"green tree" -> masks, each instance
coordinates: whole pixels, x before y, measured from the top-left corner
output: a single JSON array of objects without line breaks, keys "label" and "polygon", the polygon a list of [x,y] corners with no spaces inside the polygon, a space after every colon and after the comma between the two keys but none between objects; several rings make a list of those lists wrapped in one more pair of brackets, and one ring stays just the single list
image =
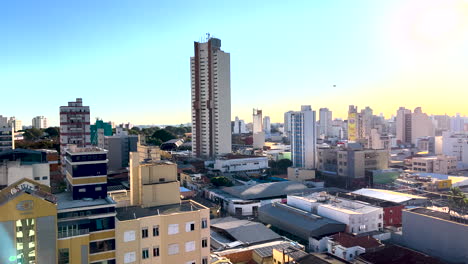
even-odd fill
[{"label": "green tree", "polygon": [[223,176],[218,176],[220,177],[214,177],[210,180],[212,184],[219,187],[220,186],[229,186],[227,187],[233,186],[233,184],[227,177]]},{"label": "green tree", "polygon": [[55,138],[59,136],[60,131],[59,127],[49,127],[44,130],[44,132],[48,134],[50,138]]},{"label": "green tree", "polygon": [[465,212],[468,206],[468,199],[465,194],[466,193],[463,193],[459,187],[454,187],[450,189],[449,194],[449,200],[448,198],[449,204],[449,212],[452,211],[452,208],[456,208]]},{"label": "green tree", "polygon": [[30,128],[32,129],[26,129],[23,135],[26,140],[36,140],[40,138],[43,134],[43,131],[40,129],[34,128]]},{"label": "green tree", "polygon": [[169,140],[174,139],[176,138],[174,134],[171,133],[164,129],[160,129],[153,133],[152,138],[154,139],[158,139],[162,141],[163,142],[165,142]]}]

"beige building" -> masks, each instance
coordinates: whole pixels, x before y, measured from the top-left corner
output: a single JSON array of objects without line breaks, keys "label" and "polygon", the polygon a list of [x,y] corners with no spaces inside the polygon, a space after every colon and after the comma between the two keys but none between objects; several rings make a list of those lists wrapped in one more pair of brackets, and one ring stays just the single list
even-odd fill
[{"label": "beige building", "polygon": [[431,119],[427,114],[423,113],[421,107],[417,107],[414,111],[411,117],[411,143],[416,145],[418,137],[419,138],[428,136],[431,137],[435,136],[435,128],[433,123]]},{"label": "beige building", "polygon": [[411,162],[412,166],[412,170],[418,172],[436,173],[443,174],[450,174],[457,171],[457,158],[453,156],[439,155],[438,156],[422,157],[417,157],[413,158]]},{"label": "beige building", "polygon": [[287,171],[288,179],[288,180],[295,181],[303,182],[304,181],[311,180],[315,179],[315,170],[302,168],[289,167]]},{"label": "beige building", "polygon": [[116,225],[116,257],[117,263],[184,263],[209,264],[210,250],[209,208],[190,200],[186,201],[180,201],[179,184],[177,177],[177,166],[173,163],[162,161],[154,161],[147,163],[140,163],[137,153],[130,153],[130,206],[117,208]]}]

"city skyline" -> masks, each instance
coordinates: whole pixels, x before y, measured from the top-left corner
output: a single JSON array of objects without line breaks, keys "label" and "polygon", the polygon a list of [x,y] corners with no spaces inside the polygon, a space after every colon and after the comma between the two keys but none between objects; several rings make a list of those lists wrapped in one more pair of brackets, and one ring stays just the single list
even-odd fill
[{"label": "city skyline", "polygon": [[[346,119],[347,105],[370,106],[376,114],[382,112],[388,119],[401,106],[411,109],[421,106],[424,113],[453,115],[459,111],[463,116],[463,100],[467,94],[468,51],[462,48],[468,44],[468,2],[460,0],[442,1],[362,1],[355,3],[340,1],[321,3],[270,4],[239,2],[226,4],[214,3],[204,5],[146,1],[116,6],[107,1],[92,4],[88,1],[72,4],[46,2],[40,4],[21,5],[17,3],[1,3],[0,16],[7,23],[0,23],[0,31],[9,41],[0,44],[0,87],[7,87],[2,92],[6,98],[21,98],[2,102],[3,116],[15,116],[26,125],[34,116],[42,115],[48,118],[51,125],[58,125],[57,109],[66,102],[80,96],[91,108],[92,121],[97,117],[117,123],[129,122],[140,125],[148,124],[177,124],[190,122],[190,57],[193,53],[193,41],[198,41],[206,31],[223,40],[223,46],[231,55],[231,67],[232,121],[236,115],[250,123],[251,108],[259,108],[275,122],[282,122],[283,113],[303,105],[312,105],[313,109],[328,107],[335,117]],[[177,95],[177,101],[157,98],[166,98]],[[195,23],[181,24],[182,19]],[[20,96],[24,92],[35,96]],[[84,18],[90,23],[82,23]]]}]

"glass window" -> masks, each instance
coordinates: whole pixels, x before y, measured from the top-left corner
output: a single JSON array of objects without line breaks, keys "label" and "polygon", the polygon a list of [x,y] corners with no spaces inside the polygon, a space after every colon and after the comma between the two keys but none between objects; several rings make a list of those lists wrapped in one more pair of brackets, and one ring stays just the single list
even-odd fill
[{"label": "glass window", "polygon": [[142,259],[146,259],[149,258],[149,250],[147,249],[143,249],[142,252]]},{"label": "glass window", "polygon": [[58,264],[69,264],[69,249],[67,248],[63,248],[58,250]]},{"label": "glass window", "polygon": [[203,228],[203,229],[208,227],[207,222],[207,218],[203,218],[201,224],[201,228]]},{"label": "glass window", "polygon": [[159,225],[155,225],[157,226],[153,226],[153,236],[159,236]]},{"label": "glass window", "polygon": [[153,247],[153,257],[159,257],[160,255],[159,250],[159,246],[155,247]]},{"label": "glass window", "polygon": [[142,228],[142,238],[147,238],[148,236],[148,228],[146,227],[144,228]]}]

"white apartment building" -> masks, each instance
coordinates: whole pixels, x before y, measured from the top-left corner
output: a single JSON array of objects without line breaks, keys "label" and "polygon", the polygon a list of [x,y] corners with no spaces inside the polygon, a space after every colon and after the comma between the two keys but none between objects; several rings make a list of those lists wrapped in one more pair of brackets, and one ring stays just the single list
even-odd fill
[{"label": "white apartment building", "polygon": [[235,134],[243,134],[248,133],[245,122],[244,120],[240,120],[236,115],[235,120],[233,125],[233,129],[232,133]]},{"label": "white apartment building", "polygon": [[380,230],[383,226],[383,208],[372,206],[366,203],[359,201],[353,201],[341,198],[334,197],[322,192],[304,196],[297,196],[291,195],[287,197],[287,204],[294,207],[325,217],[329,218],[347,225],[346,231],[349,233],[357,233],[357,234]]},{"label": "white apartment building", "polygon": [[223,172],[239,172],[244,171],[246,172],[251,171],[260,171],[268,168],[268,158],[265,156],[254,156],[232,155],[228,155],[223,157],[216,159],[214,165],[214,169]]},{"label": "white apartment building", "polygon": [[291,116],[293,112],[294,111],[289,111],[285,113],[284,114],[284,136],[290,139],[291,135]]},{"label": "white apartment building", "polygon": [[320,108],[319,113],[319,136],[328,137],[333,133],[331,133],[332,121],[332,111],[331,111],[327,108]]},{"label": "white apartment building", "polygon": [[265,116],[263,119],[263,129],[266,135],[269,135],[271,132],[271,123],[270,118],[269,116]]},{"label": "white apartment building", "polygon": [[468,132],[444,132],[442,138],[442,151],[444,155],[453,156],[457,158],[458,166],[459,169],[468,168]]},{"label": "white apartment building", "polygon": [[403,144],[411,143],[411,132],[412,128],[411,123],[412,125],[411,118],[411,110],[401,107],[397,110],[396,123],[396,135],[397,141],[398,141]]},{"label": "white apartment building", "polygon": [[9,121],[8,122],[9,126],[13,128],[14,132],[18,132],[18,131],[22,130],[22,121],[17,119],[14,117],[10,117]]},{"label": "white apartment building", "polygon": [[204,42],[194,42],[195,55],[190,59],[191,65],[191,86],[192,108],[192,151],[195,156],[200,157],[211,158],[223,154],[231,153],[231,122],[230,67],[230,54],[221,50],[221,40],[216,38],[209,38]]},{"label": "white apartment building", "polygon": [[76,101],[72,102],[68,102],[68,106],[60,106],[60,135],[61,155],[62,173],[65,173],[64,167],[66,163],[65,160],[65,150],[68,144],[72,144],[78,147],[85,147],[91,145],[90,126],[90,110],[89,106],[83,106],[82,98],[76,98]]},{"label": "white apartment building", "polygon": [[316,154],[317,150],[316,141],[316,122],[315,111],[312,111],[311,105],[301,106],[301,111],[293,112],[291,115],[291,152],[293,164],[293,167],[300,168],[305,168],[312,169],[316,168]]},{"label": "white apartment building", "polygon": [[33,128],[42,129],[48,128],[48,125],[47,118],[43,116],[37,116],[32,119],[32,126]]}]

